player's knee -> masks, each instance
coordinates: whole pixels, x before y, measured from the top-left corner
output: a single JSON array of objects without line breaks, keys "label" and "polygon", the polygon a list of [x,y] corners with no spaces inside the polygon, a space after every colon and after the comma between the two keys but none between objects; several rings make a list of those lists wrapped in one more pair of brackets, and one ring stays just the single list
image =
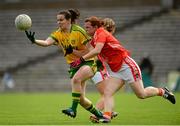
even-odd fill
[{"label": "player's knee", "polygon": [[113,96],[113,92],[110,91],[106,91],[105,89],[104,93],[104,97],[109,97]]},{"label": "player's knee", "polygon": [[77,77],[74,77],[72,80],[73,85],[74,84],[78,84],[81,83],[81,79]]},{"label": "player's knee", "polygon": [[135,95],[140,99],[145,99],[146,97],[146,95],[142,93],[140,94]]}]

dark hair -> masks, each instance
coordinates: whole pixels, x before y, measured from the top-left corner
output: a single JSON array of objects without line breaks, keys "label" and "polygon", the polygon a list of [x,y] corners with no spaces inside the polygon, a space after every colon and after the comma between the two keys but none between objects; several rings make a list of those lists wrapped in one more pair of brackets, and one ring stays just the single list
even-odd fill
[{"label": "dark hair", "polygon": [[57,14],[59,14],[64,15],[65,19],[69,20],[70,18],[71,20],[71,16],[72,17],[70,12],[68,11],[62,11]]},{"label": "dark hair", "polygon": [[97,26],[98,28],[102,26],[103,24],[103,23],[102,19],[99,18],[95,16],[91,16],[91,17],[85,19],[85,22],[90,22],[92,26]]},{"label": "dark hair", "polygon": [[75,23],[75,20],[78,19],[79,19],[80,15],[80,13],[78,9],[68,9],[68,10],[71,14],[71,22],[74,23]]}]

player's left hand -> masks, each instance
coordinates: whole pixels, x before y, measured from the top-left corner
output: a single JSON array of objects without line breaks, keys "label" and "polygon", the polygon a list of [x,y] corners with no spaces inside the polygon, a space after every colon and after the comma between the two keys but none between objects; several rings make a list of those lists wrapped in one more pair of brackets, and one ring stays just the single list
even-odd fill
[{"label": "player's left hand", "polygon": [[27,38],[33,43],[31,44],[35,43],[35,36],[34,38],[35,33],[35,32],[28,31],[30,32],[26,31],[25,31]]},{"label": "player's left hand", "polygon": [[63,56],[65,56],[69,54],[73,53],[73,47],[70,45],[66,47],[65,50],[65,55]]},{"label": "player's left hand", "polygon": [[70,66],[72,68],[79,68],[81,64],[82,63],[86,60],[83,59],[83,57],[80,57],[79,59],[71,63]]}]

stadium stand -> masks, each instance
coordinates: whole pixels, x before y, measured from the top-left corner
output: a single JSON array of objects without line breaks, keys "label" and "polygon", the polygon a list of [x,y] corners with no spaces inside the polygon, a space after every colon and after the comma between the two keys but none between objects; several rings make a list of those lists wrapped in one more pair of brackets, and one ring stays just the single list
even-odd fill
[{"label": "stadium stand", "polygon": [[139,24],[134,27],[127,30],[127,29],[122,33],[118,33],[117,37],[121,40],[126,47],[131,50],[134,58],[139,62],[142,56],[143,58],[144,52],[150,54],[151,57],[155,66],[155,70],[153,76],[153,77],[156,82],[164,80],[162,81],[166,82],[167,80],[167,75],[169,71],[174,70],[178,67],[180,60],[179,56],[180,54],[179,50],[180,46],[180,35],[179,37],[180,31],[180,23],[179,25],[180,18],[180,14],[179,10],[175,10],[177,11],[171,11],[168,13],[164,14],[159,17],[156,17],[147,22],[142,22],[144,23]]},{"label": "stadium stand", "polygon": [[[1,29],[6,29],[0,31],[1,37],[1,50],[5,50],[1,53],[2,57],[6,55],[5,59],[3,58],[2,63],[1,61],[0,66],[1,70],[6,68],[6,67],[15,65],[19,62],[23,62],[27,60],[29,58],[35,57],[40,55],[44,55],[51,52],[55,50],[53,47],[48,47],[48,49],[42,48],[32,45],[28,45],[29,42],[25,36],[24,33],[17,31],[15,27],[14,26],[14,20],[17,15],[21,13],[25,13],[31,16],[31,17],[33,21],[33,25],[32,30],[36,32],[36,36],[38,36],[38,38],[42,38],[44,39],[48,36],[50,32],[56,28],[56,14],[57,14],[59,10],[55,9],[49,9],[47,10],[41,9],[37,10],[7,10],[1,11],[0,15],[2,24],[1,25]],[[117,26],[122,26],[140,18],[143,16],[147,16],[153,12],[157,12],[161,9],[158,7],[137,7],[131,8],[131,10],[127,7],[123,8],[119,8],[112,9],[108,8],[102,9],[96,9],[93,11],[84,10],[80,10],[81,12],[81,19],[80,24],[83,25],[83,20],[87,17],[91,15],[94,15],[99,16],[103,18],[106,17],[110,17],[114,19],[117,24]]]},{"label": "stadium stand", "polygon": [[[17,15],[22,13],[26,13],[31,17],[33,21],[33,25],[32,30],[36,32],[37,39],[46,39],[51,31],[56,28],[56,15],[60,9],[54,8],[48,9],[5,9],[0,11],[0,21],[1,19],[0,28],[0,75],[1,80],[4,72],[9,72],[11,73],[16,85],[13,91],[51,91],[70,90],[69,80],[67,71],[68,67],[65,62],[63,58],[63,54],[59,51],[57,47],[50,47],[42,48],[34,45],[29,42],[25,36],[25,34],[16,30],[14,26],[14,20]],[[178,42],[180,39],[178,36],[178,31],[180,31],[178,23],[179,19],[179,11],[169,12],[162,13],[161,7],[159,6],[135,6],[137,7],[103,8],[95,8],[91,10],[84,8],[80,8],[81,16],[80,25],[83,25],[83,20],[87,17],[93,15],[103,17],[101,18],[108,17],[112,18],[115,20],[117,27],[117,31],[116,35],[122,42],[127,48],[131,50],[134,58],[138,61],[142,55],[142,52],[147,52],[153,55],[153,61],[155,61],[155,72],[154,77],[157,82],[161,76],[166,76],[167,72],[177,66],[179,61],[177,52],[179,47]],[[173,65],[169,66],[169,65],[173,59],[177,59],[176,60]],[[143,20],[149,17],[154,17],[155,18],[150,18],[147,20]],[[163,14],[161,15],[157,15],[158,12]],[[159,47],[163,45],[163,48]],[[123,31],[121,30],[123,27]],[[89,87],[93,89],[95,88]]]}]

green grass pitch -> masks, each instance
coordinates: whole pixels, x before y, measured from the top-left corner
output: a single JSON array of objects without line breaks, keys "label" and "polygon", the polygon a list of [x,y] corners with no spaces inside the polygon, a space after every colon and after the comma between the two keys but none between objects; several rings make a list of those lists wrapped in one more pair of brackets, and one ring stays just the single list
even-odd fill
[{"label": "green grass pitch", "polygon": [[[90,113],[85,110],[79,105],[78,110],[77,117],[74,119],[70,118],[62,114],[61,111],[63,109],[70,106],[71,102],[71,93],[0,93],[0,125],[94,125],[89,121],[89,117]],[[155,97],[143,100],[139,99],[132,93],[126,93],[120,92],[115,95],[115,111],[119,112],[119,115],[111,121],[110,125],[180,125],[180,93],[175,93],[176,97],[177,103],[174,105],[160,97]],[[87,96],[94,104],[99,97],[98,93],[89,93],[88,91]]]}]

